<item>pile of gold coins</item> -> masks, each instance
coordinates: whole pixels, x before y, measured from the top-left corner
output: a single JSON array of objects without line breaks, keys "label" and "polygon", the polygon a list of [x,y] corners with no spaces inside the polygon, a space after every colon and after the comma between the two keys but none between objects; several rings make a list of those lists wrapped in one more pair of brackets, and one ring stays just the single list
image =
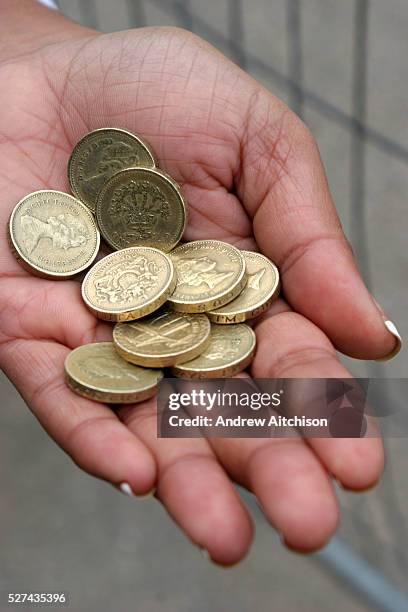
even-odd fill
[{"label": "pile of gold coins", "polygon": [[[107,128],[91,132],[77,143],[69,160],[68,177],[74,196],[57,191],[37,191],[23,198],[13,210],[9,224],[9,236],[12,250],[22,265],[36,275],[52,279],[66,279],[77,275],[93,265],[82,280],[82,299],[91,312],[100,319],[115,323],[112,342],[100,342],[80,346],[69,354],[65,363],[66,382],[76,393],[94,400],[117,404],[141,401],[153,396],[164,373],[163,368],[169,368],[170,375],[189,379],[233,376],[247,367],[253,358],[256,343],[254,331],[243,322],[262,314],[279,294],[279,274],[275,265],[259,253],[240,250],[230,244],[211,239],[180,243],[186,223],[187,206],[179,187],[173,179],[156,167],[155,157],[149,145],[138,137],[123,130]],[[94,263],[100,248],[100,234],[112,252]]]}]

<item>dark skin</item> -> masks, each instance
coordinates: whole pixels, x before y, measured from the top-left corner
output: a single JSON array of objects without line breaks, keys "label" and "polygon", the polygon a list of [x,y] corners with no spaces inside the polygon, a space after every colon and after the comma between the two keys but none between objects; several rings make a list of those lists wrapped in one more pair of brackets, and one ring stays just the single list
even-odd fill
[{"label": "dark skin", "polygon": [[247,249],[258,249],[269,257],[280,267],[284,296],[254,325],[259,346],[250,373],[256,377],[350,377],[338,360],[336,350],[360,359],[377,359],[392,352],[397,342],[384,325],[384,315],[374,303],[359,274],[333,205],[315,141],[303,123],[278,99],[204,41],[184,31],[171,28],[148,28],[106,35],[86,29],[28,0],[21,3],[18,17],[11,0],[0,0],[2,13],[0,63],[0,123],[1,244],[0,249],[1,291],[0,364],[45,429],[82,469],[117,486],[126,481],[137,496],[155,489],[156,495],[193,543],[206,549],[215,563],[234,564],[246,554],[252,538],[252,523],[232,484],[237,481],[256,495],[265,514],[291,548],[310,551],[324,544],[336,528],[338,511],[331,478],[357,491],[375,485],[383,469],[383,451],[379,439],[186,439],[156,439],[155,401],[111,411],[108,407],[73,395],[63,381],[63,362],[70,350],[84,343],[111,338],[111,326],[95,319],[82,302],[78,280],[58,282],[36,278],[24,271],[11,254],[6,239],[6,222],[15,203],[29,192],[40,189],[69,190],[65,169],[74,144],[88,131],[110,125],[140,134],[153,145],[161,167],[181,184],[189,205],[189,220],[184,239],[217,238]]}]

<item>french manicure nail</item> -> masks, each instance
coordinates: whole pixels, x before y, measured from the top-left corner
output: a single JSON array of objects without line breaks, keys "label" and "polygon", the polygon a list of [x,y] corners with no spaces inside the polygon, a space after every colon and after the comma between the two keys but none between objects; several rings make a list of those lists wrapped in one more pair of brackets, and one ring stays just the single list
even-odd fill
[{"label": "french manicure nail", "polygon": [[148,493],[138,495],[134,493],[134,492],[128,482],[124,482],[119,485],[114,485],[117,489],[127,496],[132,497],[137,497],[137,499],[143,499],[151,497],[155,495],[156,489],[154,486],[150,491],[146,492]]},{"label": "french manicure nail", "polygon": [[383,357],[375,359],[379,362],[391,360],[394,357],[399,353],[402,347],[402,338],[397,329],[394,323],[389,319],[380,305],[374,297],[372,296],[373,301],[382,316],[384,324],[389,333],[393,335],[395,339],[395,345],[392,351],[388,354]]},{"label": "french manicure nail", "polygon": [[126,482],[122,482],[119,486],[120,491],[124,494],[131,497],[134,497],[134,493],[132,489],[128,483]]},{"label": "french manicure nail", "polygon": [[394,337],[396,341],[393,350],[388,354],[383,357],[374,360],[380,362],[384,361],[388,361],[395,357],[400,351],[402,347],[402,339],[394,323],[390,320],[384,317],[384,324],[387,329]]}]

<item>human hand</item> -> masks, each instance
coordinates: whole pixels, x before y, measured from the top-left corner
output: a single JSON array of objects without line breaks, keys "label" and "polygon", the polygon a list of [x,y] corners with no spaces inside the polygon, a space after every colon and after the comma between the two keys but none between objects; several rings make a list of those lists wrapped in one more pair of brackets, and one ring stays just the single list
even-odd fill
[{"label": "human hand", "polygon": [[[224,565],[238,561],[247,552],[252,536],[251,521],[231,481],[240,483],[255,494],[266,515],[290,547],[309,551],[324,544],[336,527],[338,512],[331,478],[356,491],[374,485],[383,468],[382,448],[379,439],[156,439],[155,401],[116,410],[74,395],[63,382],[63,361],[70,350],[82,344],[111,338],[111,326],[95,319],[82,303],[79,281],[48,281],[30,276],[19,265],[7,247],[6,226],[12,208],[26,193],[40,189],[68,190],[66,167],[72,147],[87,131],[108,126],[123,128],[143,136],[154,148],[161,166],[181,184],[190,208],[185,239],[216,238],[246,249],[260,249],[280,267],[284,295],[254,327],[259,346],[250,373],[255,377],[350,377],[336,357],[336,349],[357,358],[372,359],[392,353],[397,342],[384,325],[384,318],[362,282],[333,206],[317,147],[306,127],[285,105],[201,39],[178,29],[148,28],[104,36],[77,26],[52,14],[49,35],[30,39],[13,51],[7,48],[0,64],[1,91],[0,148],[2,163],[0,186],[3,202],[0,212],[1,241],[0,254],[2,308],[0,336],[0,363],[42,425],[81,468],[115,485],[126,482],[137,496],[156,489],[156,495],[193,542],[208,551],[213,560]],[[41,6],[34,13],[46,15]]]}]

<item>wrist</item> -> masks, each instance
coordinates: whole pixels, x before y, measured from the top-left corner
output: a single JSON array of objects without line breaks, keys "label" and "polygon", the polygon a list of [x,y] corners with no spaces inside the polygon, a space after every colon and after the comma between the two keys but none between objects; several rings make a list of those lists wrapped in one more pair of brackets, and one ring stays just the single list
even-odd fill
[{"label": "wrist", "polygon": [[59,11],[50,10],[36,0],[0,0],[0,62],[9,59],[33,52],[49,44],[75,38],[85,37],[95,33],[95,31],[81,26],[62,15]]}]

